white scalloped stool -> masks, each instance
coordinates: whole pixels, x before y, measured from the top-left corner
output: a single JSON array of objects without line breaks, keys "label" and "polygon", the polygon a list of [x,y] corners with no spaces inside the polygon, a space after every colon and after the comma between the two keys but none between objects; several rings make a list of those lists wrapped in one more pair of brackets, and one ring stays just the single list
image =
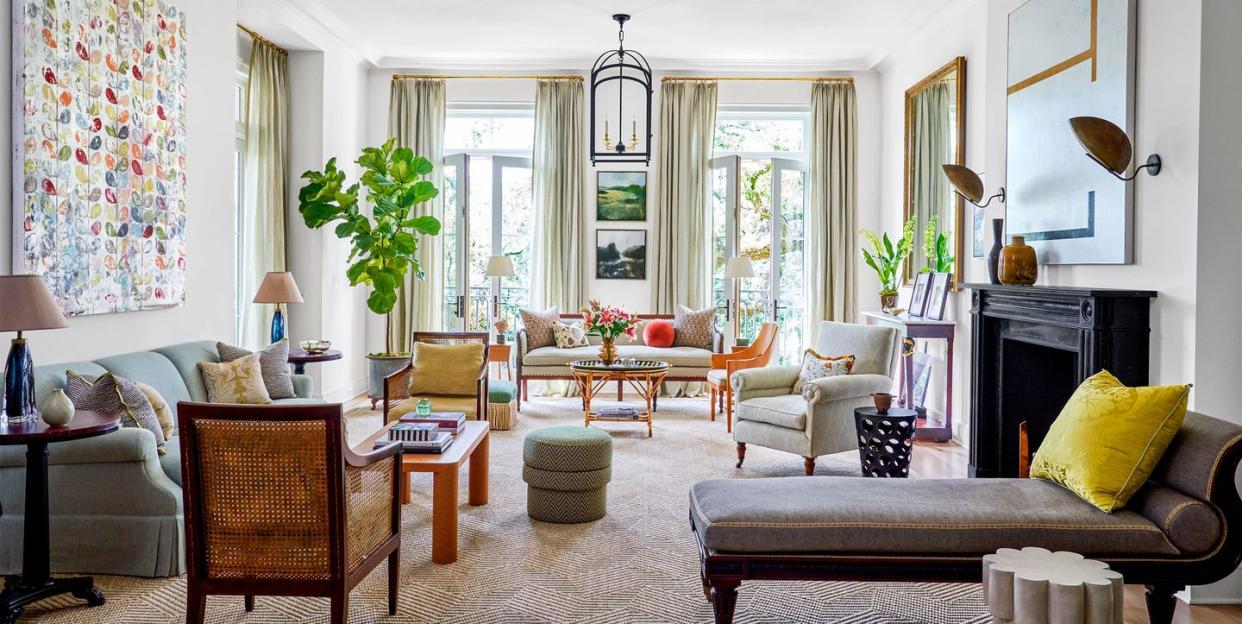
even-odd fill
[{"label": "white scalloped stool", "polygon": [[996,621],[1000,623],[1033,624],[1121,624],[1123,620],[1124,592],[1122,575],[1110,569],[1106,563],[1087,559],[1076,553],[1062,551],[1054,552],[1041,548],[1028,547],[1020,550],[1004,548],[983,557],[983,580],[984,599]]}]

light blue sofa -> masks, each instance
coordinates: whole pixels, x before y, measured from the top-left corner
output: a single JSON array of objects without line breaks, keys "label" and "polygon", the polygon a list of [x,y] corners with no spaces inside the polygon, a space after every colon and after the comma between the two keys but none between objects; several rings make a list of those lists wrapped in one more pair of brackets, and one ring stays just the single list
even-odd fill
[{"label": "light blue sofa", "polygon": [[[185,572],[184,527],[181,484],[180,441],[175,436],[167,441],[165,455],[158,455],[153,433],[140,428],[125,428],[94,438],[49,445],[49,475],[51,566],[54,573],[111,574],[150,577],[181,575]],[[175,412],[178,401],[207,401],[207,395],[198,370],[198,362],[219,360],[214,341],[197,341],[87,361],[36,366],[36,398],[41,404],[53,390],[64,387],[66,369],[94,376],[109,372],[147,384],[158,390]],[[0,446],[0,574],[21,572],[24,512],[25,446]],[[280,403],[314,403],[311,379],[304,375],[293,375],[296,398],[276,401]]]}]

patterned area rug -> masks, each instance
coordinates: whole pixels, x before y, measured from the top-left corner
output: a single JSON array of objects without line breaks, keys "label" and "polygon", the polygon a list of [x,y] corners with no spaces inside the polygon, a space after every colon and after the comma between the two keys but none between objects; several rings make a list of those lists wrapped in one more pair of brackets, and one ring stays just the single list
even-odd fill
[{"label": "patterned area rug", "polygon": [[[647,439],[643,425],[620,423],[597,424],[612,434],[614,442],[613,479],[610,485],[608,516],[597,522],[580,525],[557,525],[530,521],[525,512],[525,485],[521,480],[522,438],[532,428],[581,422],[578,400],[550,399],[527,404],[514,430],[491,432],[490,503],[470,508],[462,485],[458,562],[443,566],[430,563],[431,475],[414,475],[414,501],[403,509],[402,577],[399,615],[387,616],[385,567],[380,565],[350,596],[350,622],[537,623],[711,623],[712,612],[701,591],[695,542],[687,522],[687,489],[696,481],[712,478],[746,478],[801,475],[803,462],[797,457],[761,448],[749,448],[744,470],[734,470],[735,446],[722,421],[709,422],[703,399],[665,399],[657,415],[654,437]],[[843,583],[749,583],[739,590],[738,623],[965,623],[990,621],[978,585]],[[99,577],[97,583],[107,596],[107,604],[90,610],[65,597],[29,607],[25,621],[52,624],[92,622],[161,623],[184,621],[185,579],[138,579],[126,577]],[[208,623],[294,623],[327,621],[327,599],[258,597],[255,612],[245,614],[241,598],[211,597],[208,601]],[[349,417],[349,439],[357,441],[380,426],[378,413],[355,409]],[[857,454],[821,458],[816,474],[857,474]]]}]

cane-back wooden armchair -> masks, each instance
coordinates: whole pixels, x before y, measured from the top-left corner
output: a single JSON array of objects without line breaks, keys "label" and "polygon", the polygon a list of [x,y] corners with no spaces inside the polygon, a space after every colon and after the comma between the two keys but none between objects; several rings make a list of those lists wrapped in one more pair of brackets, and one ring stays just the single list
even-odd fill
[{"label": "cane-back wooden armchair", "polygon": [[188,570],[186,623],[203,623],[207,594],[244,596],[244,610],[252,611],[256,595],[329,597],[331,623],[344,624],[348,621],[348,592],[387,558],[389,614],[396,614],[400,539],[400,446],[397,442],[360,456],[349,449],[345,442],[341,405],[251,406],[180,402],[178,407],[182,460]]},{"label": "cane-back wooden armchair", "polygon": [[433,412],[465,412],[467,419],[486,420],[488,393],[488,358],[489,336],[488,332],[414,332],[411,341],[411,362],[385,379],[383,402],[384,423],[389,423],[416,409],[416,404],[423,398],[429,399]]}]

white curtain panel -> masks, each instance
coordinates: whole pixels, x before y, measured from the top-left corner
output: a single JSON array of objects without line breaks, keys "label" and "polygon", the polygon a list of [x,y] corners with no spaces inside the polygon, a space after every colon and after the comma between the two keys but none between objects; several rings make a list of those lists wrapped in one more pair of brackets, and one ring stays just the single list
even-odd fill
[{"label": "white curtain panel", "polygon": [[857,130],[855,89],[852,82],[822,81],[813,84],[811,103],[812,139],[809,167],[810,201],[806,211],[806,234],[810,291],[807,295],[806,323],[817,327],[820,320],[854,322],[857,317],[856,283],[858,262],[857,169]]},{"label": "white curtain panel", "polygon": [[942,232],[954,227],[953,213],[954,203],[941,165],[953,162],[953,143],[951,137],[951,111],[953,92],[947,82],[941,81],[926,87],[913,97],[913,109],[911,181],[912,200],[917,217],[916,228],[916,243],[913,247],[911,261],[915,271],[927,266],[930,251],[924,247],[922,236],[929,221],[934,215]]},{"label": "white curtain panel", "polygon": [[710,303],[710,258],[711,248],[709,194],[708,188],[717,106],[717,81],[665,81],[661,87],[661,110],[657,137],[659,144],[657,167],[658,195],[655,210],[651,264],[653,313],[672,313],[678,303],[697,310]]},{"label": "white curtain panel", "polygon": [[274,307],[267,305],[249,303],[267,272],[286,270],[286,162],[288,146],[288,107],[287,56],[285,51],[256,40],[252,45],[247,91],[245,157],[243,180],[244,205],[242,211],[240,274],[242,296],[246,298],[241,304],[241,344],[252,349],[267,345],[270,341],[270,320]]},{"label": "white curtain panel", "polygon": [[535,214],[532,267],[532,304],[537,310],[555,306],[566,312],[576,311],[586,304],[587,280],[584,264],[587,243],[585,182],[586,178],[587,144],[584,129],[586,122],[583,80],[574,79],[538,80],[534,114],[533,191]]},{"label": "white curtain panel", "polygon": [[[442,192],[437,198],[415,207],[413,216],[433,215],[443,223],[445,217],[443,206],[443,150],[446,116],[445,80],[441,79],[403,78],[391,82],[388,131],[390,137],[397,139],[398,145],[412,149],[415,155],[429,159],[435,167],[428,179]],[[410,337],[414,331],[438,331],[442,329],[444,288],[443,269],[443,237],[421,237],[417,257],[425,276],[421,281],[412,272],[408,272],[391,317],[391,331],[394,338],[394,349],[408,352]]]}]

